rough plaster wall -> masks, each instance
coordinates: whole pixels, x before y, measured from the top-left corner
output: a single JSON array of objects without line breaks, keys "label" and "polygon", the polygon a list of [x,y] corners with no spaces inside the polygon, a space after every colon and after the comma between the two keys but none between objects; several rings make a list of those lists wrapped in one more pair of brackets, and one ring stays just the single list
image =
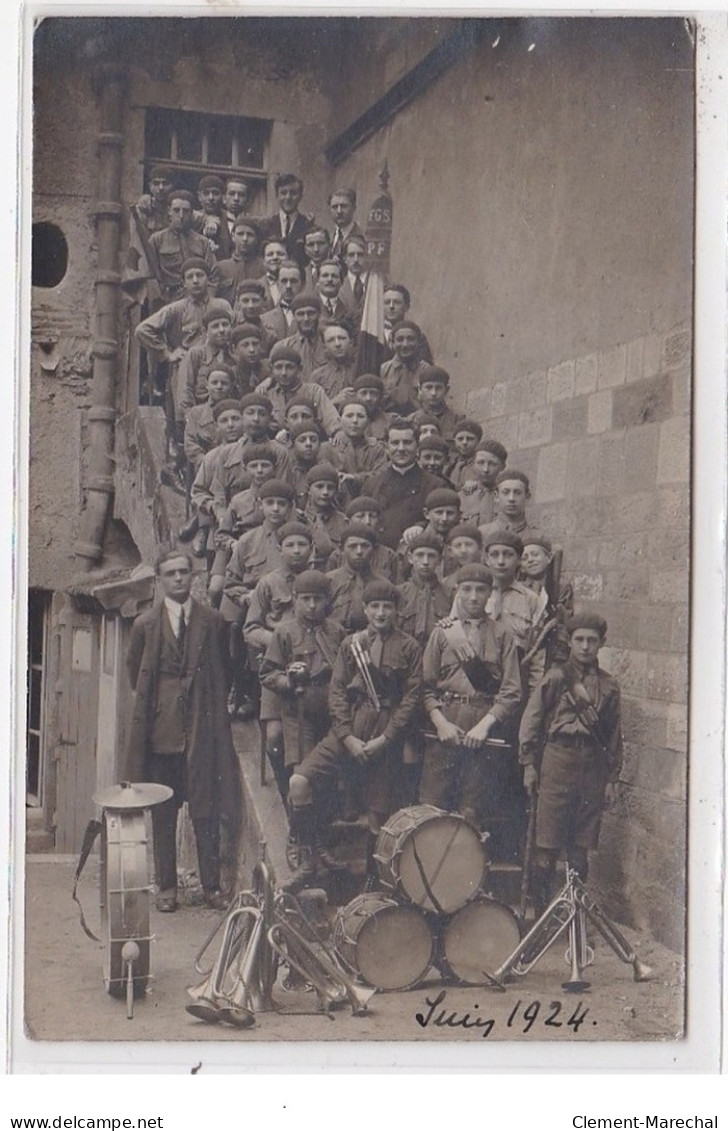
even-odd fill
[{"label": "rough plaster wall", "polygon": [[386,157],[389,164],[394,210],[392,275],[413,287],[413,312],[424,326],[439,362],[453,373],[456,396],[489,381],[503,381],[654,330],[667,330],[689,316],[691,305],[692,221],[692,54],[682,27],[674,47],[669,30],[651,21],[542,21],[534,50],[528,52],[528,36],[511,28],[494,48],[488,40],[440,78],[335,171],[336,180],[357,186],[364,209],[376,190],[376,175]]},{"label": "rough plaster wall", "polygon": [[66,73],[62,80],[42,67],[35,72],[33,220],[57,223],[69,244],[68,271],[57,288],[33,288],[31,340],[29,550],[30,585],[56,590],[64,588],[78,571],[72,545],[78,533],[83,467],[81,458],[85,413],[90,403],[92,310],[96,255],[94,222],[91,211],[95,198],[96,99],[87,80],[79,73]]}]

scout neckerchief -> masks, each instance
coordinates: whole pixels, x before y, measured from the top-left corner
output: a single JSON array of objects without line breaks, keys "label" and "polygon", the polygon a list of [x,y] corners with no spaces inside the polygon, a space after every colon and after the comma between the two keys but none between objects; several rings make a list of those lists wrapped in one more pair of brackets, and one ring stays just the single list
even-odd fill
[{"label": "scout neckerchief", "polygon": [[[599,690],[597,704],[593,701],[583,682],[579,677],[575,667],[570,663],[564,666],[565,685],[564,692],[565,697],[574,710],[578,719],[592,737],[606,750],[609,746],[602,730],[598,710],[601,703],[601,695]],[[599,675],[596,668],[597,685],[599,689]]]}]

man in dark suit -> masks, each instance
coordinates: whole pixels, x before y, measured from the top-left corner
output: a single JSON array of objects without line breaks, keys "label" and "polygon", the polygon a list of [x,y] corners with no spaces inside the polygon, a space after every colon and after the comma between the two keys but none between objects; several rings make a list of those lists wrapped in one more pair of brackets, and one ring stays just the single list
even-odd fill
[{"label": "man in dark suit", "polygon": [[278,271],[278,282],[279,298],[277,304],[271,309],[262,314],[261,319],[262,326],[279,341],[293,333],[296,328],[291,305],[297,294],[301,291],[303,283],[303,273],[297,263],[293,260],[284,260]]},{"label": "man in dark suit", "polygon": [[391,465],[365,478],[362,487],[362,494],[373,497],[381,503],[382,509],[381,521],[378,533],[381,542],[392,549],[396,549],[405,529],[421,519],[425,499],[431,491],[442,487],[442,480],[421,468],[417,462],[418,436],[416,426],[408,421],[400,420],[391,422],[387,430],[386,450]]},{"label": "man in dark suit", "polygon": [[129,780],[158,782],[173,788],[173,797],[152,810],[158,911],[173,912],[177,909],[176,836],[177,812],[186,799],[196,836],[199,871],[206,905],[223,910],[227,902],[220,888],[220,817],[237,818],[240,808],[238,769],[227,710],[228,677],[226,625],[218,612],[191,599],[192,564],[187,554],[172,551],[159,558],[156,571],[163,594],[163,601],[134,620],[127,661],[135,701],[128,743],[127,776]]},{"label": "man in dark suit", "polygon": [[271,238],[282,239],[289,257],[299,263],[303,277],[306,266],[306,257],[304,249],[304,238],[313,226],[314,220],[313,216],[299,212],[299,206],[303,193],[303,181],[293,173],[283,173],[276,177],[274,185],[279,208],[275,214],[262,221],[263,238]]},{"label": "man in dark suit", "polygon": [[343,262],[344,245],[347,239],[352,236],[364,236],[363,231],[354,219],[357,201],[356,191],[352,188],[343,188],[334,190],[330,196],[328,202],[334,226],[334,232],[330,252],[331,257],[338,258]]},{"label": "man in dark suit", "polygon": [[367,266],[367,252],[365,240],[361,237],[348,237],[344,245],[344,279],[339,296],[349,311],[350,319],[355,320],[357,332],[360,326],[369,274]]}]

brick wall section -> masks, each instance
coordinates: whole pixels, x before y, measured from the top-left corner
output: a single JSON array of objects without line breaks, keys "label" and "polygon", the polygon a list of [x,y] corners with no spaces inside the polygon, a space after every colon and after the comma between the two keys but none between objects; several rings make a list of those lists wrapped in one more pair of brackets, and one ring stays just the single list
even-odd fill
[{"label": "brick wall section", "polygon": [[532,478],[531,519],[565,549],[564,574],[573,582],[577,604],[598,609],[609,621],[608,646],[601,652],[601,663],[620,680],[624,698],[625,759],[619,807],[605,818],[593,879],[613,914],[650,930],[666,944],[680,950],[683,943],[687,754],[691,332],[683,324],[664,334],[652,334],[469,393],[464,400],[466,412],[485,422],[485,432],[508,446],[510,466],[523,468]]}]

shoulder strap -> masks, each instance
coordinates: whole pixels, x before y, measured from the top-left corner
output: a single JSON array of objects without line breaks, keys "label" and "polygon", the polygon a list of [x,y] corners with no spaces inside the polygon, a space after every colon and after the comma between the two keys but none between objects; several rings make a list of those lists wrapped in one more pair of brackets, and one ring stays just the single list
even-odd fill
[{"label": "shoulder strap", "polygon": [[77,886],[89,855],[97,837],[101,831],[102,823],[92,818],[88,824],[85,831],[80,855],[75,874],[72,895],[72,899],[78,904],[81,926],[88,938],[96,942],[100,942],[99,938],[93,933],[87,925],[81,903],[77,895]]}]

